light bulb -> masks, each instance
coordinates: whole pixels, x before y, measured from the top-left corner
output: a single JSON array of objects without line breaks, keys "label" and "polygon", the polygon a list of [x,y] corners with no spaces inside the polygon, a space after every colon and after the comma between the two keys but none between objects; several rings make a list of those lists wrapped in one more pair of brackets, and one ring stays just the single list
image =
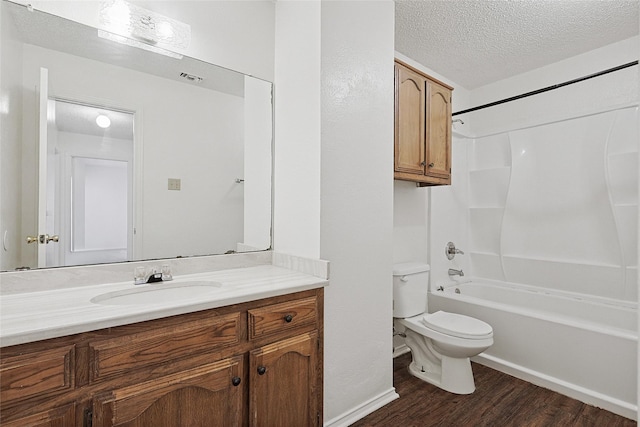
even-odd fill
[{"label": "light bulb", "polygon": [[105,129],[111,126],[111,120],[106,116],[102,114],[99,114],[96,119],[96,123],[99,127]]}]

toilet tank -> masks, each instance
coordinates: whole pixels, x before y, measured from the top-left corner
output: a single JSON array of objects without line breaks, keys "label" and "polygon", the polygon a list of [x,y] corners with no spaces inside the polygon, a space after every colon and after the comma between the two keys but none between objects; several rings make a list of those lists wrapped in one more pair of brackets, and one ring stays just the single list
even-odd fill
[{"label": "toilet tank", "polygon": [[399,318],[405,318],[414,316],[427,311],[427,304],[428,282],[430,267],[428,264],[417,262],[407,262],[393,265],[393,316]]}]

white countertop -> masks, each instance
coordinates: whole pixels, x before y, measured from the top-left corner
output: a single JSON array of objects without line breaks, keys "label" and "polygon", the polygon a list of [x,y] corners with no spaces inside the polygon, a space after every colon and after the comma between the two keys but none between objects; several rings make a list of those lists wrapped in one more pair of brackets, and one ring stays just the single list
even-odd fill
[{"label": "white countertop", "polygon": [[[133,281],[12,294],[0,296],[0,347],[19,344],[95,330],[203,310],[322,287],[329,283],[325,279],[274,265],[261,265],[251,267],[220,270],[211,272],[177,276],[173,281],[156,284],[134,285]],[[153,303],[144,303],[143,295],[139,304],[115,305],[91,302],[92,298],[108,293],[130,290],[136,292],[152,287],[177,285],[189,281],[212,281],[220,283],[220,287],[207,294]]]}]

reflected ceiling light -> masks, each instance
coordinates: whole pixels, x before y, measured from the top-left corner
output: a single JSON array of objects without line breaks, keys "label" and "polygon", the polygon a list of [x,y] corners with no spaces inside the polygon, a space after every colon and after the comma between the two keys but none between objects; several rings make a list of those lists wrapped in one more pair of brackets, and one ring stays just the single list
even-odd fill
[{"label": "reflected ceiling light", "polygon": [[102,114],[101,114],[96,117],[96,123],[100,128],[104,129],[109,128],[111,124],[111,120],[106,116]]},{"label": "reflected ceiling light", "polygon": [[100,14],[100,22],[102,30],[99,30],[98,36],[114,41],[176,58],[182,58],[182,55],[172,52],[172,50],[185,50],[189,47],[191,34],[189,25],[157,13],[129,3],[123,0],[110,0],[102,3]]}]

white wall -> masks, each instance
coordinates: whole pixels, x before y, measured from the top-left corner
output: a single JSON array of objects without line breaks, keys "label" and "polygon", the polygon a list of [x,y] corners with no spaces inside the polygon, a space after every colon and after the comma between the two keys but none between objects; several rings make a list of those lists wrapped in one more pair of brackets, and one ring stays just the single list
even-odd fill
[{"label": "white wall", "polygon": [[345,425],[396,397],[392,379],[392,342],[391,338],[392,300],[392,271],[393,123],[393,75],[394,5],[392,1],[324,1],[322,5],[322,66],[321,237],[321,258],[331,261],[330,285],[325,292],[325,422],[329,425]]},{"label": "white wall", "polygon": [[320,1],[278,1],[276,5],[275,130],[274,225],[274,248],[279,252],[312,258],[320,257],[320,83]]}]

